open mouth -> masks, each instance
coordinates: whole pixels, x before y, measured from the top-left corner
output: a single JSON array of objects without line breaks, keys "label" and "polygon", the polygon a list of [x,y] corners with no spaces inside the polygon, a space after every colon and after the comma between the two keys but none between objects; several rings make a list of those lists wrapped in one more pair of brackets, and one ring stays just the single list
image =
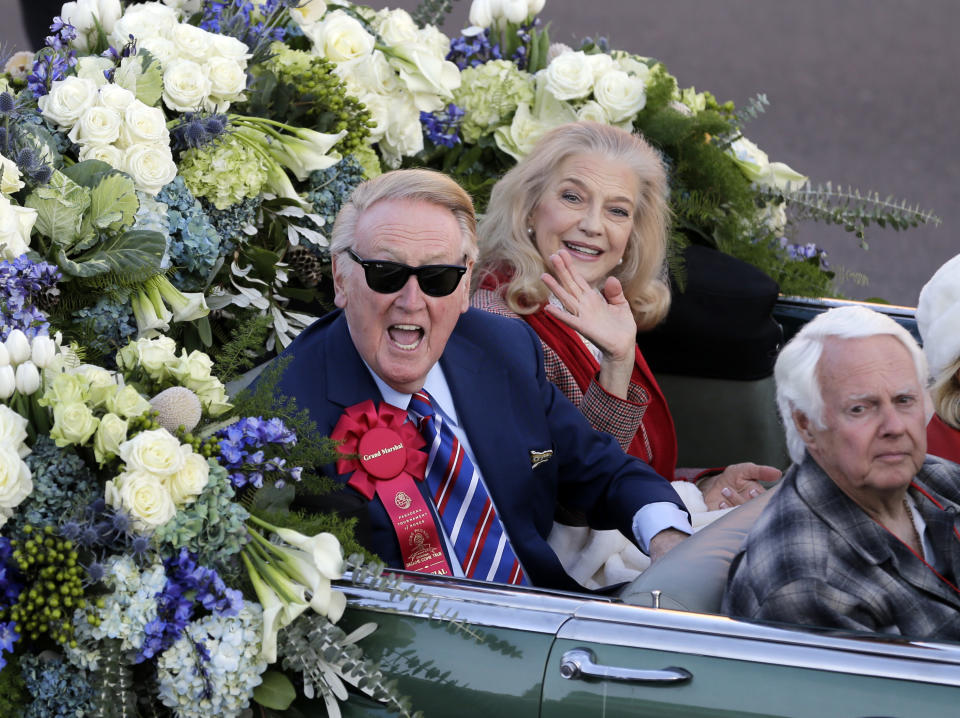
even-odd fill
[{"label": "open mouth", "polygon": [[424,330],[418,325],[396,324],[388,327],[388,335],[395,346],[403,350],[412,350],[417,348],[421,341],[424,335]]},{"label": "open mouth", "polygon": [[602,253],[601,250],[584,245],[568,242],[564,242],[564,247],[573,254],[589,257],[594,257],[598,256]]}]

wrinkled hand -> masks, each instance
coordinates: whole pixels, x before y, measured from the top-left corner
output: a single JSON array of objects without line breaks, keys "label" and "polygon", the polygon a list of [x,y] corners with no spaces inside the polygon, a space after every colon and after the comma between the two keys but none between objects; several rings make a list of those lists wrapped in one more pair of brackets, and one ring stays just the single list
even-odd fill
[{"label": "wrinkled hand", "polygon": [[554,274],[543,273],[542,278],[552,293],[560,300],[567,313],[548,303],[546,311],[584,336],[599,348],[605,357],[618,362],[628,362],[632,368],[634,360],[637,326],[631,309],[618,280],[612,277],[607,278],[601,291],[594,289],[586,282],[573,265],[572,259],[566,250],[560,250],[548,258]]},{"label": "wrinkled hand", "polygon": [[772,482],[779,479],[782,472],[774,467],[748,462],[730,465],[721,473],[704,479],[698,484],[703,494],[708,510],[722,509],[740,505],[761,494],[766,490],[759,482]]},{"label": "wrinkled hand", "polygon": [[649,556],[651,560],[651,564],[655,563],[662,558],[671,549],[682,541],[687,538],[687,534],[679,530],[670,528],[657,533],[649,542]]}]

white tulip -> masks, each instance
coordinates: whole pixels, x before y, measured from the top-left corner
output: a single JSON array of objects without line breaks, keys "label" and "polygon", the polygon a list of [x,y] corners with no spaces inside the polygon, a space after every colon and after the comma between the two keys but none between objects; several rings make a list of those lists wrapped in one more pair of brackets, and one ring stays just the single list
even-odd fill
[{"label": "white tulip", "polygon": [[31,395],[37,391],[40,387],[40,376],[39,371],[36,366],[32,361],[28,360],[19,365],[16,370],[15,376],[15,380],[17,391],[22,395],[26,396]]},{"label": "white tulip", "polygon": [[517,24],[521,23],[526,19],[528,12],[528,5],[527,0],[501,0],[501,12],[503,17],[508,21]]},{"label": "white tulip", "polygon": [[31,358],[34,364],[40,368],[45,368],[49,366],[55,358],[57,351],[56,342],[48,336],[44,335],[38,335],[33,340],[31,346]]},{"label": "white tulip", "polygon": [[31,352],[30,342],[22,330],[15,329],[10,332],[5,342],[5,346],[9,354],[10,363],[15,366],[29,359]]},{"label": "white tulip", "polygon": [[469,20],[471,25],[484,28],[490,27],[493,23],[494,19],[500,15],[500,0],[474,0],[471,6],[469,14]]},{"label": "white tulip", "polygon": [[12,396],[16,389],[16,384],[15,375],[13,367],[9,365],[0,367],[0,400],[6,400]]},{"label": "white tulip", "polygon": [[10,364],[10,359],[9,354],[4,344],[0,343],[0,367],[6,366]]}]

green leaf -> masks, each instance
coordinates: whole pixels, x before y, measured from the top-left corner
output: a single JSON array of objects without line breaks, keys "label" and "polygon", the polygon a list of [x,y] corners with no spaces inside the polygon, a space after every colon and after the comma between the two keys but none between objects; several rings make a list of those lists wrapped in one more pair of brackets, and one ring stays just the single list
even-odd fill
[{"label": "green leaf", "polygon": [[251,508],[263,511],[274,511],[287,512],[295,496],[296,492],[292,483],[286,483],[282,488],[278,489],[274,484],[266,484],[256,491],[251,504]]},{"label": "green leaf", "polygon": [[136,194],[135,186],[131,178],[125,175],[116,173],[103,177],[92,191],[90,211],[88,215],[89,220],[95,228],[116,231],[133,223],[139,204]]},{"label": "green leaf", "polygon": [[114,76],[115,83],[134,93],[137,99],[149,106],[155,106],[159,101],[162,94],[162,68],[160,62],[147,50],[138,48],[137,54],[123,59]]},{"label": "green leaf", "polygon": [[57,261],[62,270],[73,276],[89,277],[110,272],[122,273],[141,272],[146,269],[159,269],[165,246],[165,238],[159,232],[144,230],[134,230],[104,242],[93,251],[74,260],[68,259],[63,250],[58,254]]},{"label": "green leaf", "polygon": [[62,170],[63,174],[76,183],[91,190],[97,186],[105,176],[119,172],[108,163],[98,160],[90,159],[75,164]]},{"label": "green leaf", "polygon": [[62,172],[54,171],[50,181],[46,185],[38,187],[27,196],[24,202],[24,206],[37,210],[38,214],[34,229],[67,251],[83,238],[82,229],[83,216],[91,203],[90,190],[76,183]]},{"label": "green leaf", "polygon": [[264,707],[276,710],[286,710],[292,703],[296,697],[296,690],[288,677],[280,672],[269,670],[262,674],[262,683],[255,688],[253,696],[255,701]]}]

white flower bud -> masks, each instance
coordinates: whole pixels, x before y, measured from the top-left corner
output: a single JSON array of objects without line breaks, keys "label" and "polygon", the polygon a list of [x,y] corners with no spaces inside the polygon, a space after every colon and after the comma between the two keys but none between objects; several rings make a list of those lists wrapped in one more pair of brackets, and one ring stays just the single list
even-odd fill
[{"label": "white flower bud", "polygon": [[31,352],[30,343],[23,331],[19,329],[14,329],[8,336],[5,342],[5,346],[9,356],[10,363],[17,365],[29,359]]},{"label": "white flower bud", "polygon": [[0,367],[0,400],[5,400],[11,397],[16,389],[16,384],[14,371],[13,367],[8,364]]},{"label": "white flower bud", "polygon": [[28,360],[19,365],[16,370],[15,380],[17,391],[26,396],[34,393],[40,388],[40,375],[36,366],[32,361]]},{"label": "white flower bud", "polygon": [[33,339],[31,347],[31,358],[34,364],[40,368],[45,368],[49,366],[55,358],[57,351],[56,341],[45,335],[38,335]]},{"label": "white flower bud", "polygon": [[0,342],[0,367],[6,366],[10,364],[10,357],[8,352],[4,344]]}]

